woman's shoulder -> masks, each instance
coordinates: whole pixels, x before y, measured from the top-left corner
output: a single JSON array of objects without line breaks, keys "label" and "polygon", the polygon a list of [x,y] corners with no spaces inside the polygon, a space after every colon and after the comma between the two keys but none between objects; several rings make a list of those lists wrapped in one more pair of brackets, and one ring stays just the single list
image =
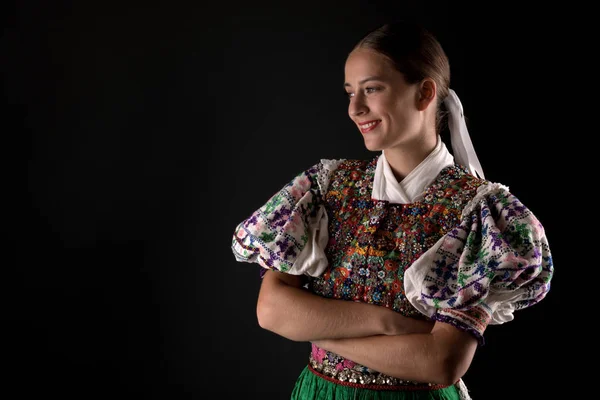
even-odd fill
[{"label": "woman's shoulder", "polygon": [[554,265],[545,229],[530,209],[526,206],[503,184],[468,176],[464,176],[469,181],[478,183],[474,195],[464,208],[459,224],[453,228],[420,257],[407,271],[405,275],[407,297],[416,308],[428,315],[435,315],[435,319],[473,332],[482,343],[484,329],[489,324],[500,324],[513,320],[515,311],[539,303],[547,295],[554,272]]}]

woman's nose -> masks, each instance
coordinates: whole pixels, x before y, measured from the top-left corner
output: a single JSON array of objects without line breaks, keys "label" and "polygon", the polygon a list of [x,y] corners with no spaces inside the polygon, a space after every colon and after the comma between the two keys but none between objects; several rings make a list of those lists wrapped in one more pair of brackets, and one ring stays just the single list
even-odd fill
[{"label": "woman's nose", "polygon": [[368,109],[366,105],[360,96],[355,96],[357,97],[352,98],[350,102],[348,111],[350,116],[353,117],[362,115],[367,113]]}]

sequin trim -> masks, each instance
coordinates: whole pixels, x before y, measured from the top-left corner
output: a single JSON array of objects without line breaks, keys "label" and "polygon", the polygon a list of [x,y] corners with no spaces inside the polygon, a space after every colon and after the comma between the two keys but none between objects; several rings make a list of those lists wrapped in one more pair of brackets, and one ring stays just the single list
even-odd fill
[{"label": "sequin trim", "polygon": [[310,357],[308,366],[310,371],[316,375],[331,382],[342,385],[347,386],[365,389],[378,390],[397,391],[436,390],[445,388],[451,385],[446,385],[427,383],[423,383],[400,379],[357,365],[356,369],[347,368],[339,369],[332,366],[317,362],[314,358]]}]

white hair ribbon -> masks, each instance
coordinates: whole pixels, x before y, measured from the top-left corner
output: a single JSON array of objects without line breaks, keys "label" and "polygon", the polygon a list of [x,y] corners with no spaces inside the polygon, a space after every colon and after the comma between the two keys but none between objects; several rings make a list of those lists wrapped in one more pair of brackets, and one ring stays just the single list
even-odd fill
[{"label": "white hair ribbon", "polygon": [[467,168],[471,174],[477,176],[482,179],[485,179],[482,168],[476,154],[468,132],[465,119],[462,105],[457,95],[454,90],[449,89],[449,95],[444,99],[444,103],[449,113],[448,119],[448,123],[450,134],[453,153],[457,163]]}]

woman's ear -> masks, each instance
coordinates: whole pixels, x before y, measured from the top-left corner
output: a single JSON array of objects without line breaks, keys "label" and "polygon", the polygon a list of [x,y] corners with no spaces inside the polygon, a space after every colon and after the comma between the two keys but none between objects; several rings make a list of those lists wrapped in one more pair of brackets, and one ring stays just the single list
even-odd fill
[{"label": "woman's ear", "polygon": [[435,82],[430,78],[425,78],[419,85],[417,96],[417,107],[419,111],[424,111],[433,101],[436,97],[437,88]]}]

